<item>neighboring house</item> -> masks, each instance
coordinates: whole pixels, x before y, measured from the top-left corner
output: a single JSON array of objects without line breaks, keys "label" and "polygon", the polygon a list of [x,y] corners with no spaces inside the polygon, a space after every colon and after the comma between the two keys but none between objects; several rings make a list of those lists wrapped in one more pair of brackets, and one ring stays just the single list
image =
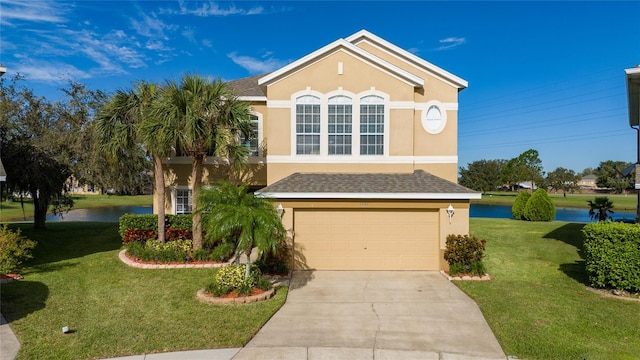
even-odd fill
[{"label": "neighboring house", "polygon": [[597,179],[596,175],[591,174],[582,177],[579,182],[578,185],[581,189],[596,189],[597,187],[596,183]]},{"label": "neighboring house", "polygon": [[[271,73],[230,82],[240,98],[251,103],[256,141],[247,144],[253,152],[248,170],[240,174],[231,172],[217,159],[207,159],[205,182],[227,177],[248,182],[259,195],[273,198],[294,245],[294,262],[296,269],[339,270],[436,270],[448,268],[443,256],[447,234],[468,234],[470,199],[480,198],[480,194],[457,184],[458,92],[468,87],[466,81],[364,30],[343,39],[339,39]],[[190,183],[190,161],[189,157],[175,156],[166,161],[167,196],[165,202],[168,213],[183,213],[192,211]]]}]

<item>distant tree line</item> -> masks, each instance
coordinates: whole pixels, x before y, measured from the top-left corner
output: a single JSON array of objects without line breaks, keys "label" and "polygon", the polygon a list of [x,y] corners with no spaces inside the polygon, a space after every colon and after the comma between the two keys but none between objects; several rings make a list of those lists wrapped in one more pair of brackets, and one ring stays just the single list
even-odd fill
[{"label": "distant tree line", "polygon": [[598,188],[610,189],[611,191],[621,193],[634,188],[635,178],[635,171],[630,171],[633,167],[633,163],[609,160],[601,162],[597,168],[586,168],[580,173],[565,168],[559,167],[548,173],[544,172],[538,151],[530,149],[511,159],[479,160],[469,163],[467,167],[460,167],[459,183],[464,186],[485,193],[491,191],[503,190],[514,191],[518,189],[523,182],[531,186],[532,191],[536,187],[564,193],[576,191],[579,187],[579,182],[582,177],[588,175],[596,175],[596,184]]}]

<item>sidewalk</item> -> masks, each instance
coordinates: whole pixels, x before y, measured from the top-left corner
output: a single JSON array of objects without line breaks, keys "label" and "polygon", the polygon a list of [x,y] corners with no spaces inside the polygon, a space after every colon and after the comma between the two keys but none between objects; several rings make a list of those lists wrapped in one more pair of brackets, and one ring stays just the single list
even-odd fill
[{"label": "sidewalk", "polygon": [[20,348],[20,343],[16,336],[12,330],[4,317],[0,313],[0,360],[14,360]]}]

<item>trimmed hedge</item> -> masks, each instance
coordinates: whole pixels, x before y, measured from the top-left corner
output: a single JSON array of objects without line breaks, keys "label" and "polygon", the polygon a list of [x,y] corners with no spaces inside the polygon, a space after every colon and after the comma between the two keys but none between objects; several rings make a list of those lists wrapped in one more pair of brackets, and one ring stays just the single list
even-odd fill
[{"label": "trimmed hedge", "polygon": [[524,215],[524,210],[526,206],[527,202],[531,196],[530,192],[524,191],[520,191],[517,196],[512,207],[512,215],[514,219],[521,220],[525,220]]},{"label": "trimmed hedge", "polygon": [[[119,220],[119,230],[120,236],[124,238],[126,230],[154,230],[157,232],[158,227],[157,224],[157,214],[133,214],[129,213],[121,216]],[[192,216],[189,214],[181,214],[179,215],[166,215],[165,220],[165,229],[175,229],[192,230]]]},{"label": "trimmed hedge", "polygon": [[556,214],[556,208],[546,191],[539,187],[531,196],[528,200],[524,209],[524,219],[531,221],[553,221]]},{"label": "trimmed hedge", "polygon": [[635,292],[640,291],[640,224],[628,224],[617,222],[605,221],[585,225],[582,230],[584,237],[584,247],[587,272],[589,276],[589,281],[592,286],[600,288],[610,288]]}]

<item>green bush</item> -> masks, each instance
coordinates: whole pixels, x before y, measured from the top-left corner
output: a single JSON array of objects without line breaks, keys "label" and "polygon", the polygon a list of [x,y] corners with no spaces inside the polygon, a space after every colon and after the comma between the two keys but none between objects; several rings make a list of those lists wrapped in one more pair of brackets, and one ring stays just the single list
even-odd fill
[{"label": "green bush", "polygon": [[628,224],[616,222],[604,221],[606,222],[591,223],[584,226],[582,230],[584,237],[584,247],[586,267],[590,284],[595,287],[602,288],[610,288],[635,292],[640,291],[640,224]]},{"label": "green bush", "polygon": [[525,191],[521,191],[517,196],[513,203],[512,210],[512,215],[515,219],[520,220],[524,220],[524,210],[526,206],[527,202],[531,196],[530,192]]},{"label": "green bush", "polygon": [[218,284],[222,284],[231,288],[236,289],[243,284],[247,284],[252,287],[253,287],[257,284],[258,280],[261,276],[260,270],[254,265],[252,264],[249,278],[245,279],[246,264],[231,264],[233,265],[226,266],[217,271],[214,277],[214,282]]},{"label": "green bush", "polygon": [[157,215],[153,214],[129,214],[123,214],[119,219],[119,232],[121,237],[123,237],[128,229],[147,230],[154,230],[157,232],[158,228],[157,223]]},{"label": "green bush", "polygon": [[7,274],[17,271],[23,261],[32,258],[31,251],[35,247],[37,243],[21,235],[20,228],[12,232],[5,223],[0,229],[0,273]]},{"label": "green bush", "polygon": [[287,275],[289,271],[289,264],[291,257],[291,249],[283,241],[278,247],[275,253],[267,252],[263,252],[260,257],[255,263],[260,269],[263,274]]},{"label": "green bush", "polygon": [[524,218],[529,221],[554,221],[556,213],[556,208],[551,199],[545,190],[539,187],[531,196],[528,200],[524,209]]},{"label": "green bush", "polygon": [[463,273],[472,273],[475,275],[484,275],[484,266],[482,262],[486,240],[481,240],[472,235],[459,235],[449,234],[446,239],[446,248],[444,253],[444,257],[450,267],[449,273],[452,275]]},{"label": "green bush", "polygon": [[149,240],[144,243],[138,242],[131,242],[127,244],[127,253],[143,261],[174,262],[187,262],[191,257],[190,253],[192,246],[192,240],[178,240],[162,243],[158,240]]},{"label": "green bush", "polygon": [[223,242],[214,248],[211,252],[211,256],[212,260],[216,261],[223,262],[231,258],[231,257],[235,252],[235,244],[228,242]]}]

